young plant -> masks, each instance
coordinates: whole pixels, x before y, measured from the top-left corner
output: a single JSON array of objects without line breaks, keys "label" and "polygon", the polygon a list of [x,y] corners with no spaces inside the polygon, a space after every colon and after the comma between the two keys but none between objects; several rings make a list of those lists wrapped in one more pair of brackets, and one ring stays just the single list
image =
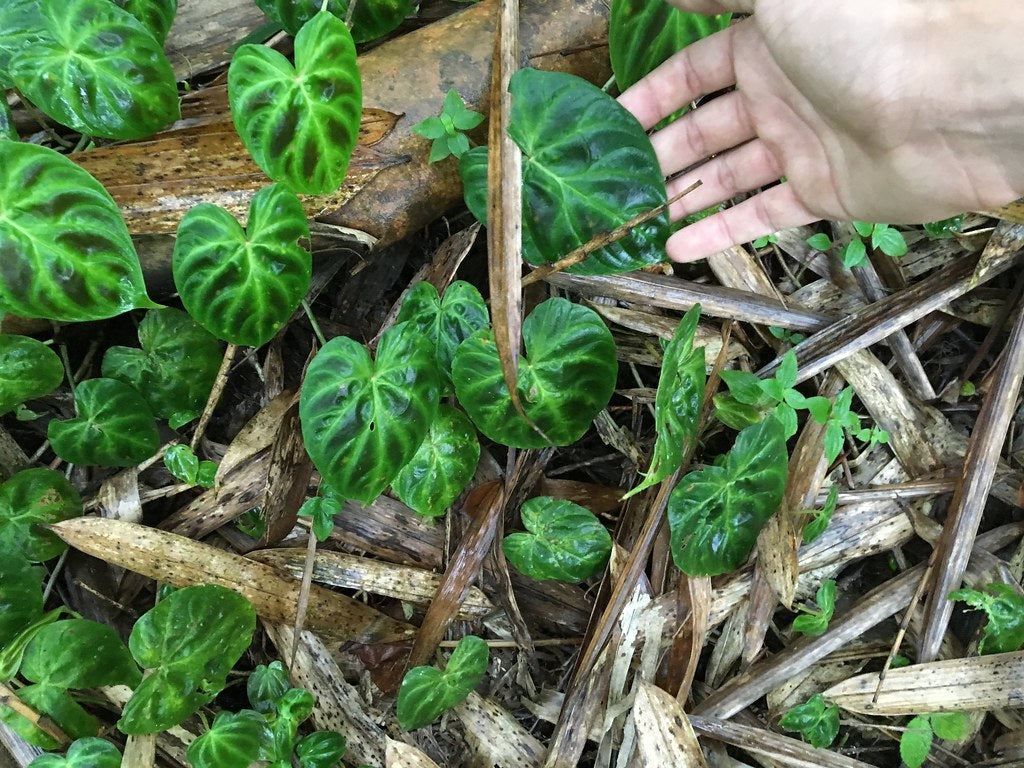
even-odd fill
[{"label": "young plant", "polygon": [[[870,243],[870,247],[881,251],[887,255],[894,258],[906,255],[907,245],[902,233],[888,224],[853,221],[851,239],[841,250],[840,255],[844,265],[849,268],[860,266],[866,262],[868,253],[866,240]],[[820,233],[807,238],[807,244],[819,251],[827,251],[834,245],[827,235]]]},{"label": "young plant", "polygon": [[[325,541],[330,535],[333,530],[336,516],[342,513],[345,501],[344,497],[338,494],[327,480],[321,480],[317,496],[305,501],[299,511],[300,516],[310,517],[312,521],[312,530],[318,541]],[[265,520],[260,516],[262,525],[257,533],[250,533],[257,538],[261,538],[265,529]]]},{"label": "young plant", "polygon": [[506,558],[520,572],[533,579],[542,580],[553,579],[576,584],[603,571],[612,551],[612,539],[606,528],[594,514],[573,502],[546,497],[536,497],[525,502],[521,509],[521,517],[527,533],[514,533],[505,537],[502,548]]},{"label": "young plant", "polygon": [[754,239],[751,243],[755,249],[760,249],[766,247],[767,245],[777,243],[778,239],[777,234],[769,234],[771,235],[764,236]]},{"label": "young plant", "polygon": [[58,472],[43,468],[34,468],[21,471],[0,485],[0,552],[5,557],[23,558],[31,562],[43,562],[58,556],[68,548],[64,542],[46,529],[47,525],[80,516],[84,513],[81,498],[77,490]]},{"label": "young plant", "polygon": [[992,583],[987,586],[984,592],[966,588],[953,591],[949,595],[949,599],[963,601],[973,608],[983,610],[988,618],[978,650],[981,655],[1018,651],[1024,644],[1024,598],[1012,586],[1001,583]]},{"label": "young plant", "polygon": [[774,337],[794,345],[799,344],[807,338],[804,334],[796,332],[777,326],[769,326],[768,330]]},{"label": "young plant", "polygon": [[794,619],[792,626],[792,631],[814,636],[821,635],[827,630],[828,624],[834,614],[836,591],[836,584],[834,580],[827,579],[822,582],[816,593],[817,609],[810,609],[803,606],[800,607],[802,614]]},{"label": "young plant", "polygon": [[847,387],[842,390],[828,409],[826,418],[822,420],[820,412],[811,411],[818,422],[826,425],[824,443],[826,460],[830,463],[836,460],[842,450],[844,441],[844,431],[870,446],[880,443],[888,443],[888,433],[876,426],[865,428],[861,427],[860,416],[851,410],[853,394],[852,387]]},{"label": "young plant", "polygon": [[824,506],[819,510],[809,510],[812,518],[803,528],[803,543],[807,544],[815,540],[825,531],[835,512],[838,496],[838,485],[831,485]]},{"label": "young plant", "polygon": [[351,31],[355,43],[367,42],[385,35],[398,27],[405,17],[414,12],[416,4],[405,0],[373,0],[369,2],[356,2],[353,10],[349,13],[350,0],[327,0],[326,4],[321,0],[254,0],[256,5],[267,15],[293,36],[322,9],[332,14],[342,21],[348,21],[351,15]]},{"label": "young plant", "polygon": [[170,473],[182,482],[205,487],[212,487],[216,476],[217,464],[211,461],[201,461],[187,444],[177,444],[169,447],[164,456],[164,464]]},{"label": "young plant", "polygon": [[64,377],[64,368],[58,356],[50,347],[30,337],[3,333],[0,337],[0,415],[4,415],[29,400],[47,395],[59,386]]},{"label": "young plant", "polygon": [[802,738],[816,748],[825,749],[832,744],[839,732],[839,709],[837,705],[826,705],[821,694],[817,694],[806,702],[791,709],[781,717],[779,724],[785,730],[798,732]]},{"label": "young plant", "polygon": [[37,757],[29,764],[28,768],[119,768],[122,764],[122,755],[115,745],[103,739],[96,737],[83,737],[74,741],[67,750],[66,756],[62,757],[57,755],[47,754]]},{"label": "young plant", "polygon": [[411,127],[412,132],[432,141],[429,159],[430,163],[438,162],[452,156],[459,160],[470,148],[469,139],[464,132],[475,128],[483,121],[484,116],[467,108],[458,92],[453,88],[447,92],[440,116],[427,118]]},{"label": "young plant", "polygon": [[962,712],[946,712],[921,715],[917,715],[908,722],[900,740],[900,757],[909,768],[921,768],[932,746],[933,735],[945,740],[954,741],[964,740],[970,732],[970,721]]},{"label": "young plant", "polygon": [[400,686],[397,701],[397,716],[399,724],[404,730],[414,730],[433,723],[441,714],[465,700],[484,678],[489,662],[489,649],[485,641],[477,637],[470,635],[462,638],[452,654],[444,671],[428,666],[415,667],[407,672]]}]

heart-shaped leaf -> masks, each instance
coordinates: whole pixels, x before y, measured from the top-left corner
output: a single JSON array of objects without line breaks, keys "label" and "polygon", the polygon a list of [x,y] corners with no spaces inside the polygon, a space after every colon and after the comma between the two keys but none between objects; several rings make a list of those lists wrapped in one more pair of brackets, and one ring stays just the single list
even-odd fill
[{"label": "heart-shaped leaf", "polygon": [[237,713],[229,712],[220,712],[215,718],[212,727],[189,745],[187,754],[189,763],[193,768],[246,768],[259,758],[261,742],[267,729],[267,721],[262,715],[251,710],[243,710]]},{"label": "heart-shaped leaf", "polygon": [[462,412],[447,404],[441,404],[426,436],[413,457],[400,471],[391,483],[394,494],[404,503],[425,518],[441,516],[465,488],[474,475],[480,455],[480,447],[472,423]]},{"label": "heart-shaped leaf", "polygon": [[214,204],[200,204],[189,210],[180,222],[173,252],[173,273],[176,286],[187,311],[199,324],[218,337],[235,344],[258,347],[270,340],[287,321],[310,287],[311,255],[301,242],[309,239],[309,229],[301,202],[286,186],[276,184],[258,191],[250,204],[248,225],[245,231],[230,213]]},{"label": "heart-shaped leaf", "polygon": [[177,10],[177,0],[112,0],[120,7],[127,11],[143,24],[157,42],[163,45],[174,20]]},{"label": "heart-shaped leaf", "polygon": [[[26,627],[40,618],[43,612],[42,573],[41,569],[33,567],[25,557],[3,545],[6,556],[0,559],[0,649],[2,649]],[[7,677],[0,676],[0,682],[6,682]]]},{"label": "heart-shaped leaf", "polygon": [[444,672],[428,666],[416,667],[407,672],[400,686],[397,702],[397,716],[400,726],[406,730],[413,730],[430,724],[444,712],[466,699],[482,680],[486,673],[489,661],[489,650],[486,642],[477,637],[470,635],[462,638],[453,653]]},{"label": "heart-shaped leaf", "polygon": [[0,89],[12,88],[14,84],[8,73],[11,58],[19,51],[29,47],[44,34],[39,0],[5,0],[0,5]]},{"label": "heart-shaped leaf", "polygon": [[247,685],[247,696],[252,707],[260,713],[270,713],[275,711],[279,700],[289,688],[288,674],[282,662],[274,660],[270,665],[258,665],[248,678]]},{"label": "heart-shaped leaf", "polygon": [[229,68],[228,87],[232,117],[237,130],[256,163],[271,179],[288,184],[296,193],[325,194],[335,191],[344,180],[360,127],[362,106],[361,84],[352,36],[344,22],[328,12],[320,12],[301,28],[295,38],[295,68],[280,53],[262,45],[245,44],[235,52]]},{"label": "heart-shaped leaf", "polygon": [[59,122],[89,135],[123,139],[147,137],[180,116],[176,80],[162,47],[134,16],[108,0],[40,0],[43,34],[10,57],[9,74],[17,88],[34,103]]},{"label": "heart-shaped leaf", "polygon": [[38,757],[29,764],[29,768],[120,768],[122,760],[121,754],[115,745],[103,739],[96,737],[83,737],[73,742],[69,748],[65,757],[51,754],[45,754]]},{"label": "heart-shaped leaf", "polygon": [[156,417],[168,419],[172,428],[178,428],[201,414],[217,376],[221,360],[221,346],[217,339],[182,311],[171,308],[148,311],[137,330],[141,349],[118,346],[110,347],[103,358],[102,375],[132,385],[143,397]]},{"label": "heart-shaped leaf", "polygon": [[150,672],[125,706],[118,728],[126,734],[156,733],[178,724],[214,698],[225,686],[228,673],[252,641],[256,619],[254,608],[244,597],[224,587],[205,585],[184,588],[171,593],[137,621],[129,639],[129,648],[136,661]]},{"label": "heart-shaped leaf", "polygon": [[442,300],[433,284],[424,281],[414,285],[403,302],[397,320],[399,322],[410,321],[426,334],[436,346],[437,362],[446,389],[452,387],[451,368],[455,353],[459,345],[475,332],[489,326],[489,316],[486,304],[479,292],[474,286],[463,281],[456,281],[449,286]]},{"label": "heart-shaped leaf", "polygon": [[342,734],[331,731],[316,731],[302,738],[296,746],[295,753],[299,760],[300,768],[332,768],[338,764],[346,749],[346,739]]},{"label": "heart-shaped leaf", "polygon": [[[555,297],[539,305],[523,322],[523,336],[526,355],[519,360],[518,390],[526,414],[554,445],[568,445],[578,440],[611,397],[617,377],[615,346],[610,332],[595,311]],[[480,330],[458,347],[453,364],[453,378],[458,399],[480,431],[492,440],[512,447],[539,448],[549,443],[518,415],[508,393],[491,330]]]},{"label": "heart-shaped leaf", "polygon": [[539,580],[558,580],[573,583],[578,583],[601,572],[610,557],[613,539],[594,513],[572,502],[548,497],[536,497],[525,502],[521,509],[522,522],[528,533],[512,533],[503,540],[503,550],[507,559],[517,570],[531,578]]},{"label": "heart-shaped leaf", "polygon": [[22,676],[31,681],[64,689],[92,688],[120,684],[135,686],[141,679],[141,674],[116,631],[106,625],[85,619],[73,619],[53,623],[41,629],[27,647],[21,669]]},{"label": "heart-shaped leaf", "polygon": [[742,430],[723,462],[688,474],[682,478],[670,496],[668,509],[673,559],[681,570],[692,576],[714,576],[734,570],[746,560],[765,521],[777,510],[785,490],[788,461],[784,426],[773,416]]},{"label": "heart-shaped leaf", "polygon": [[135,465],[152,456],[159,449],[160,441],[153,415],[142,396],[134,388],[114,379],[100,378],[85,381],[77,386],[75,394],[77,417],[62,421],[50,421],[48,435],[55,453],[66,461],[76,464],[116,467]]},{"label": "heart-shaped leaf", "polygon": [[[563,73],[521,69],[512,76],[510,87],[513,99],[509,134],[523,152],[523,217],[522,240],[524,259],[533,264],[552,263],[597,236],[612,230],[666,202],[665,182],[650,141],[639,123],[609,95],[580,78]],[[628,236],[591,254],[585,261],[566,270],[586,274],[620,273],[663,261],[670,226],[665,212],[634,228]],[[460,162],[467,205],[479,221],[486,223],[487,165],[485,148],[476,148],[463,155]]]},{"label": "heart-shaped leaf", "polygon": [[[416,4],[405,0],[357,0],[351,19],[351,29],[354,42],[361,43],[377,39],[396,28],[404,18],[414,12]],[[321,0],[255,0],[257,6],[269,17],[280,24],[289,34],[296,35],[304,24],[314,17],[322,6]],[[326,10],[342,20],[346,20],[350,3],[346,0],[328,0]]]},{"label": "heart-shaped leaf", "polygon": [[609,54],[616,83],[620,91],[624,91],[684,47],[728,26],[732,14],[709,16],[680,11],[664,0],[612,0],[609,24]]},{"label": "heart-shaped leaf", "polygon": [[59,358],[49,346],[29,337],[7,334],[1,334],[0,339],[0,415],[7,413],[25,401],[48,394],[59,386],[64,376],[63,366]]},{"label": "heart-shaped leaf", "polygon": [[439,379],[433,346],[427,337],[410,323],[399,323],[381,335],[375,362],[364,346],[347,337],[337,337],[328,342],[309,365],[300,399],[300,416],[306,448],[316,467],[340,497],[370,503],[390,484],[400,469],[411,460],[425,437],[437,411],[439,395]]},{"label": "heart-shaped leaf", "polygon": [[134,308],[157,307],[146,295],[141,268],[132,241],[118,208],[103,186],[73,162],[49,148],[21,142],[0,141],[0,264],[0,309],[28,317],[39,317],[70,322],[108,318]]},{"label": "heart-shaped leaf", "polygon": [[41,562],[57,556],[67,549],[66,544],[55,535],[46,530],[43,526],[82,515],[83,507],[79,493],[60,473],[44,468],[35,468],[20,471],[0,486],[0,553],[19,553],[30,561]]},{"label": "heart-shaped leaf", "polygon": [[706,361],[703,347],[693,348],[693,341],[700,313],[700,305],[695,305],[682,319],[664,354],[655,403],[656,440],[649,471],[638,486],[625,495],[626,498],[662,481],[681,466],[685,449],[695,441],[706,380]]}]

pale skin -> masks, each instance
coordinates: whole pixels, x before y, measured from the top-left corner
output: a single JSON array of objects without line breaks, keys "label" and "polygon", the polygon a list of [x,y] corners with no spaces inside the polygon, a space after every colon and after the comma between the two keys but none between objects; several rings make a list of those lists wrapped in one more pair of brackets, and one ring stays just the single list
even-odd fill
[{"label": "pale skin", "polygon": [[1014,0],[732,0],[670,0],[684,11],[702,13],[742,12],[754,15],[690,46],[623,93],[619,100],[647,129],[692,100],[735,86],[651,136],[672,196],[699,179],[703,185],[670,207],[673,220],[785,179],[722,212],[685,227],[668,240],[668,256],[677,261],[696,260],[777,231],[822,219],[917,223],[1004,205],[1024,195],[1024,3]]}]

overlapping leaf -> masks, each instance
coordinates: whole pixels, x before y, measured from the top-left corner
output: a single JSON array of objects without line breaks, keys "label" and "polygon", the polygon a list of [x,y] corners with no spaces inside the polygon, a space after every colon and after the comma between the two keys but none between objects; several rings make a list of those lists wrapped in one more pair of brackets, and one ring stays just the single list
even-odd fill
[{"label": "overlapping leaf", "polygon": [[29,764],[29,768],[120,768],[122,761],[122,756],[116,746],[106,740],[96,737],[83,737],[75,741],[69,748],[65,757],[49,754],[39,756]]},{"label": "overlapping leaf", "polygon": [[234,55],[229,69],[228,86],[232,117],[237,130],[256,163],[271,179],[288,184],[296,193],[323,194],[335,191],[344,180],[361,121],[361,85],[352,36],[344,22],[328,12],[319,12],[295,36],[295,68],[281,54],[265,46],[248,44],[241,46]]},{"label": "overlapping leaf", "polygon": [[58,472],[43,468],[32,468],[17,473],[0,486],[0,552],[12,557],[15,552],[33,562],[41,562],[57,556],[67,548],[63,541],[47,530],[43,526],[84,514],[79,492]]},{"label": "overlapping leaf", "polygon": [[225,711],[218,713],[211,727],[189,746],[187,755],[190,765],[194,768],[246,768],[259,758],[261,742],[267,729],[267,721],[262,715],[251,710],[243,710],[237,713]]},{"label": "overlapping leaf", "polygon": [[397,702],[397,719],[404,730],[414,730],[432,723],[445,711],[465,700],[481,681],[486,673],[489,661],[489,650],[486,642],[470,634],[461,640],[452,655],[444,672],[425,666],[412,668],[404,677],[399,690]]},{"label": "overlapping leaf", "polygon": [[46,345],[29,337],[2,333],[0,337],[0,415],[7,413],[25,401],[48,394],[59,386],[64,376],[63,366],[58,356]]},{"label": "overlapping leaf", "polygon": [[299,760],[300,768],[332,768],[338,763],[345,752],[347,746],[345,737],[340,733],[332,731],[316,731],[301,739],[296,746],[295,753]]},{"label": "overlapping leaf", "polygon": [[[569,74],[523,69],[513,74],[510,90],[514,96],[509,133],[523,152],[523,258],[534,264],[554,262],[585,243],[666,202],[665,182],[650,141],[637,121],[609,95],[583,80]],[[620,273],[666,260],[664,245],[669,233],[668,216],[664,213],[634,228],[628,236],[591,254],[585,261],[566,270],[586,274]],[[478,147],[464,154],[460,163],[467,205],[479,221],[486,222],[487,149]]]},{"label": "overlapping leaf", "polygon": [[15,85],[34,103],[59,122],[89,135],[123,139],[147,137],[180,116],[176,80],[161,45],[132,14],[107,0],[39,0],[43,34],[34,36],[31,45],[21,47],[11,56],[8,72]]},{"label": "overlapping leaf", "polygon": [[491,330],[479,330],[457,349],[453,366],[453,378],[458,399],[480,431],[489,438],[505,445],[523,448],[543,447],[548,444],[544,436],[555,445],[570,445],[583,435],[593,419],[608,402],[614,389],[617,372],[615,349],[611,334],[598,315],[589,309],[557,297],[542,303],[523,322],[523,336],[526,355],[519,360],[519,395],[527,415],[545,435],[538,434],[515,410],[505,383]]},{"label": "overlapping leaf", "polygon": [[7,140],[18,141],[19,137],[13,122],[13,118],[9,106],[5,100],[0,100],[0,140]]},{"label": "overlapping leaf", "polygon": [[[355,43],[368,42],[384,35],[393,30],[409,15],[415,10],[415,4],[409,0],[357,0],[351,19],[351,30]],[[255,0],[257,6],[268,16],[280,24],[289,34],[296,35],[304,24],[311,20],[322,7],[322,0]],[[328,0],[326,10],[343,21],[348,18],[350,0]]]},{"label": "overlapping leaf", "polygon": [[[33,567],[25,557],[5,548],[6,556],[0,559],[0,649],[2,649],[26,627],[38,619],[43,614],[42,570]],[[6,677],[0,675],[0,682],[6,682]]]},{"label": "overlapping leaf", "polygon": [[602,571],[612,550],[611,536],[594,514],[573,502],[546,497],[536,497],[525,502],[521,509],[522,522],[528,533],[512,533],[504,539],[503,550],[506,557],[517,570],[533,579],[541,580],[554,579],[576,584]]},{"label": "overlapping leaf", "polygon": [[309,365],[300,400],[300,416],[306,448],[315,465],[339,496],[368,503],[378,496],[413,457],[425,437],[437,411],[439,395],[439,379],[433,346],[425,335],[409,322],[398,324],[382,334],[374,361],[364,346],[347,337],[338,337],[329,341]]},{"label": "overlapping leaf", "polygon": [[39,317],[69,322],[108,318],[134,308],[156,307],[146,294],[141,268],[132,241],[116,204],[100,183],[69,159],[48,148],[28,143],[0,141],[0,273],[0,309],[28,317]]},{"label": "overlapping leaf", "polygon": [[43,35],[43,24],[39,0],[5,0],[0,5],[0,89],[13,88],[13,83],[8,72],[12,56],[19,51],[29,47]]},{"label": "overlapping leaf", "polygon": [[177,11],[177,0],[112,0],[120,7],[132,14],[150,33],[158,43],[163,44],[172,25]]}]

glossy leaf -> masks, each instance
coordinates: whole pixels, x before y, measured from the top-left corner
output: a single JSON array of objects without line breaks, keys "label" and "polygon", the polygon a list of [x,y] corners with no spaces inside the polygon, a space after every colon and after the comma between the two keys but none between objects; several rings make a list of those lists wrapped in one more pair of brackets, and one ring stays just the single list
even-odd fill
[{"label": "glossy leaf", "polygon": [[911,768],[920,768],[926,759],[931,747],[932,739],[932,732],[930,723],[926,715],[918,715],[909,721],[900,739],[900,756],[904,763]]},{"label": "glossy leaf", "polygon": [[[519,359],[518,391],[526,414],[554,445],[569,445],[583,436],[592,421],[607,404],[614,390],[617,374],[615,346],[610,332],[597,314],[589,309],[555,297],[539,305],[523,322],[525,356]],[[491,440],[513,447],[532,448],[547,446],[548,442],[517,414],[508,393],[491,330],[480,330],[458,347],[453,364],[453,379],[458,398],[478,429]]]},{"label": "glossy leaf", "polygon": [[44,34],[39,0],[4,0],[0,5],[0,89],[12,88],[13,83],[8,73],[11,58],[16,53],[34,44]]},{"label": "glossy leaf", "polygon": [[285,185],[277,184],[259,190],[250,204],[248,225],[245,230],[229,212],[213,204],[200,204],[189,210],[180,222],[174,247],[173,270],[175,283],[187,312],[212,334],[234,344],[258,347],[269,341],[286,323],[309,289],[312,265],[311,256],[304,243],[309,237],[309,230],[302,203]]},{"label": "glossy leaf", "polygon": [[663,0],[612,0],[609,24],[609,54],[616,84],[620,91],[624,91],[678,51],[696,41],[728,26],[731,14],[708,16],[682,12]]},{"label": "glossy leaf", "polygon": [[192,768],[246,768],[259,758],[261,742],[267,729],[267,723],[263,716],[250,710],[245,710],[236,713],[222,712],[217,715],[210,729],[197,738],[189,747],[187,752],[188,760]]},{"label": "glossy leaf", "polygon": [[[521,69],[512,76],[510,91],[514,94],[509,133],[523,152],[523,217],[522,240],[524,258],[532,264],[553,263],[596,236],[608,232],[667,201],[663,176],[647,135],[636,120],[610,96],[580,78],[563,73]],[[566,270],[582,274],[608,274],[629,271],[664,260],[669,227],[667,214],[663,213],[632,230],[628,236],[591,254],[585,261]],[[479,221],[486,223],[487,148],[475,148],[463,155],[460,164],[467,205]]]},{"label": "glossy leaf", "polygon": [[120,768],[122,760],[121,754],[115,745],[103,739],[96,737],[82,737],[72,743],[64,757],[51,754],[45,754],[36,758],[29,764],[29,768]]},{"label": "glossy leaf", "polygon": [[69,159],[48,148],[23,142],[0,141],[0,237],[0,309],[27,317],[38,317],[70,322],[108,318],[132,309],[158,306],[148,300],[136,251],[118,208],[106,190],[95,179]]},{"label": "glossy leaf", "polygon": [[200,464],[199,459],[190,447],[185,444],[176,444],[168,448],[164,456],[164,463],[169,472],[177,479],[184,483],[195,484]]},{"label": "glossy leaf", "polygon": [[627,498],[662,481],[681,466],[685,450],[695,441],[706,380],[706,365],[703,347],[692,347],[700,312],[700,305],[695,305],[682,319],[672,339],[665,350],[655,401],[655,422],[656,440],[649,470],[640,484],[623,497]]},{"label": "glossy leaf", "polygon": [[2,334],[0,338],[0,415],[7,413],[26,401],[48,394],[59,386],[64,376],[63,364],[50,347],[32,338],[18,335]]},{"label": "glossy leaf", "polygon": [[[61,687],[44,684],[32,684],[19,689],[18,695],[22,702],[36,712],[47,716],[73,739],[95,735],[100,730],[99,722]],[[48,750],[56,749],[60,746],[53,738],[22,716],[0,703],[0,720],[31,744]]]},{"label": "glossy leaf", "polygon": [[897,258],[907,253],[907,244],[901,232],[890,226],[885,224],[876,224],[872,230],[871,239],[872,248],[880,250],[887,255],[891,257]]},{"label": "glossy leaf", "polygon": [[142,682],[126,705],[118,727],[126,734],[157,733],[181,722],[215,697],[225,685],[228,673],[250,644],[255,630],[255,610],[245,598],[223,587],[209,585],[188,587],[176,591],[162,600],[136,622],[129,639],[129,648],[136,661],[152,673]]},{"label": "glossy leaf", "polygon": [[[19,136],[17,130],[14,124],[12,115],[9,106],[5,100],[0,100],[0,140],[6,140],[19,141]],[[0,78],[2,78],[2,73],[0,73]]]},{"label": "glossy leaf", "polygon": [[107,0],[40,0],[43,34],[12,55],[9,65],[9,75],[19,90],[31,101],[59,122],[88,135],[122,139],[147,137],[180,117],[176,80],[162,46],[132,14]]},{"label": "glossy leaf", "polygon": [[200,415],[215,381],[221,361],[221,346],[217,339],[182,311],[171,308],[148,311],[137,330],[141,349],[119,346],[110,347],[103,358],[102,375],[131,385],[143,396],[155,417],[168,419],[173,429],[182,426]]},{"label": "glossy leaf", "polygon": [[403,302],[397,320],[399,322],[409,321],[426,334],[435,345],[437,363],[445,386],[448,390],[452,387],[451,370],[455,353],[460,344],[475,332],[488,326],[489,318],[487,306],[479,292],[474,286],[463,281],[456,281],[449,286],[442,300],[433,284],[424,281],[414,285]]},{"label": "glossy leaf", "polygon": [[44,529],[43,526],[82,515],[83,507],[79,492],[58,472],[43,468],[35,468],[20,471],[0,486],[0,553],[19,553],[30,561],[41,562],[57,556],[67,549],[67,545],[55,535]]},{"label": "glossy leaf", "polygon": [[597,574],[603,570],[611,554],[612,540],[607,530],[593,513],[575,503],[550,497],[536,497],[525,502],[521,509],[522,522],[528,533],[514,533],[505,537],[502,547],[507,560],[521,573],[537,580],[555,580],[577,583]]},{"label": "glossy leaf", "polygon": [[397,701],[397,716],[400,726],[406,730],[413,730],[431,724],[445,711],[465,700],[481,681],[486,673],[489,661],[489,650],[486,642],[477,637],[470,635],[462,638],[453,653],[444,672],[428,666],[415,667],[407,672],[400,686]]},{"label": "glossy leaf", "polygon": [[674,489],[669,499],[668,510],[673,558],[679,568],[690,576],[713,576],[737,569],[747,558],[765,521],[775,512],[781,502],[786,483],[788,459],[784,427],[777,419],[771,417],[740,432],[732,448],[722,462],[687,474]]},{"label": "glossy leaf", "polygon": [[125,645],[115,630],[103,624],[85,619],[72,619],[53,623],[42,628],[27,646],[21,668],[21,675],[30,681],[65,689],[93,688],[119,684],[136,686],[142,678]]},{"label": "glossy leaf", "polygon": [[826,706],[821,694],[817,694],[806,702],[793,708],[783,715],[779,724],[783,729],[797,732],[815,748],[824,749],[832,744],[839,732],[839,710],[837,705]]},{"label": "glossy leaf", "polygon": [[427,337],[410,323],[399,323],[381,335],[374,361],[364,346],[347,337],[337,337],[328,342],[309,365],[300,400],[300,416],[306,448],[315,465],[340,497],[369,503],[378,496],[413,457],[425,437],[437,411],[439,395],[439,379],[433,347]]},{"label": "glossy leaf", "polygon": [[[43,628],[60,619],[66,609],[62,606],[39,616],[26,625],[10,640],[0,647],[0,682],[6,682],[14,677],[21,665],[24,654],[28,645]],[[2,608],[5,594],[4,590],[0,588],[0,608]],[[41,582],[43,571],[39,570],[35,577],[37,582]],[[34,607],[34,587],[31,593],[30,605]],[[0,569],[0,577],[11,572]],[[15,583],[11,589],[20,590],[21,586]],[[39,605],[42,606],[41,587]],[[16,620],[17,614],[13,612],[12,618]]]},{"label": "glossy leaf", "polygon": [[[27,559],[17,554],[18,550],[8,549],[5,544],[0,544],[6,554],[0,561],[0,649],[3,649],[28,626],[39,619],[43,614],[42,571],[30,565]],[[6,682],[9,676],[0,674],[0,682]],[[8,670],[13,675],[14,671]]]},{"label": "glossy leaf", "polygon": [[949,593],[949,599],[963,601],[973,608],[984,610],[988,617],[979,649],[980,654],[1006,653],[1016,651],[1024,645],[1024,599],[1012,586],[999,583],[992,583],[987,586],[985,592],[968,589],[961,589]]},{"label": "glossy leaf", "polygon": [[[353,39],[357,43],[367,42],[378,38],[395,29],[405,17],[415,12],[415,4],[406,0],[358,0],[351,17]],[[302,26],[315,16],[322,6],[321,0],[255,0],[256,4],[266,15],[280,24],[289,34],[296,35]],[[326,10],[341,20],[346,20],[350,3],[346,0],[328,0]]]},{"label": "glossy leaf", "polygon": [[836,584],[834,580],[826,579],[822,583],[816,593],[817,610],[810,610],[794,619],[792,627],[793,631],[813,636],[821,635],[827,630],[829,622],[834,614],[836,591]]},{"label": "glossy leaf", "polygon": [[426,519],[443,515],[472,479],[480,457],[480,447],[473,424],[462,412],[446,404],[441,404],[426,436],[413,457],[399,472],[392,482],[392,488],[396,497]]},{"label": "glossy leaf", "polygon": [[60,421],[50,421],[48,435],[55,453],[66,461],[76,464],[116,467],[135,465],[152,456],[159,449],[160,441],[153,415],[144,399],[134,388],[114,379],[99,378],[85,381],[78,385],[75,392],[76,418]]},{"label": "glossy leaf", "polygon": [[295,67],[281,54],[266,46],[245,44],[234,53],[229,69],[228,88],[232,117],[237,130],[256,163],[272,180],[285,183],[298,193],[323,194],[335,191],[344,180],[360,127],[362,106],[361,85],[352,36],[343,21],[327,12],[320,12],[301,28],[295,38]]},{"label": "glossy leaf", "polygon": [[338,764],[346,749],[346,739],[342,734],[330,731],[316,731],[302,738],[296,746],[295,753],[298,758],[300,768],[332,768]]},{"label": "glossy leaf", "polygon": [[929,715],[929,720],[935,735],[944,740],[955,741],[965,740],[971,732],[972,725],[970,719],[962,712],[953,711],[949,712],[933,713]]},{"label": "glossy leaf", "polygon": [[270,665],[258,665],[248,678],[247,685],[247,694],[249,702],[253,709],[261,713],[270,713],[275,711],[279,700],[289,688],[289,682],[287,673],[282,662],[275,659]]},{"label": "glossy leaf", "polygon": [[140,22],[159,44],[163,45],[174,20],[177,10],[177,0],[113,0],[117,5],[130,13]]}]

